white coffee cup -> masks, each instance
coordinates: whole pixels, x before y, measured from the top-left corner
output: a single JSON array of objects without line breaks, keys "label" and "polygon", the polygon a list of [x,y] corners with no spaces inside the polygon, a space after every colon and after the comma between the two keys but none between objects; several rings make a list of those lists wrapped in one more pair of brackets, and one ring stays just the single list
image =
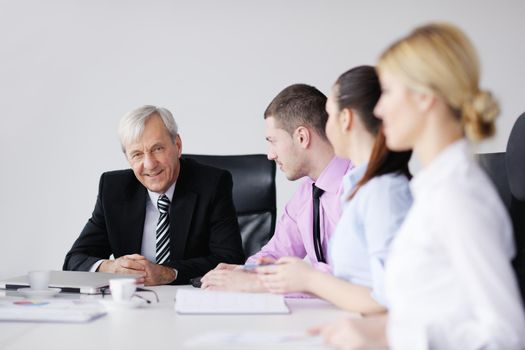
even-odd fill
[{"label": "white coffee cup", "polygon": [[51,275],[50,271],[32,271],[28,272],[28,279],[31,289],[36,290],[44,290],[48,289],[49,284]]},{"label": "white coffee cup", "polygon": [[114,301],[118,302],[122,302],[129,301],[132,297],[136,290],[137,285],[136,284],[136,280],[132,278],[122,278],[118,279],[110,279],[109,284],[112,297]]}]

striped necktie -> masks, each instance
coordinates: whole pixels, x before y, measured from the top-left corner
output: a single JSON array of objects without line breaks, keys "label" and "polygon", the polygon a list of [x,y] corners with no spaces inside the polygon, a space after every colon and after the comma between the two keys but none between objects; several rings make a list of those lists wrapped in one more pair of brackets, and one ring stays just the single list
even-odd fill
[{"label": "striped necktie", "polygon": [[156,230],[156,263],[161,264],[169,260],[170,256],[170,248],[169,225],[169,206],[170,202],[166,195],[162,194],[159,198],[157,204],[158,209],[160,214]]}]

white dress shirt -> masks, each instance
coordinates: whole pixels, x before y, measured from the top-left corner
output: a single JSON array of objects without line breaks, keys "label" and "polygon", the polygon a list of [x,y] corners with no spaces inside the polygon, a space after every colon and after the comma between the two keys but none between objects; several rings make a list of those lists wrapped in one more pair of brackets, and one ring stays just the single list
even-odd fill
[{"label": "white dress shirt", "polygon": [[372,297],[382,305],[386,305],[384,294],[384,267],[392,242],[412,203],[412,198],[409,187],[409,181],[407,177],[401,174],[390,173],[373,178],[360,188],[352,200],[348,201],[349,196],[363,176],[367,168],[367,163],[351,170],[343,179],[344,190],[341,197],[343,212],[334,234],[329,243],[329,259],[334,275],[351,283],[364,286],[370,288]]},{"label": "white dress shirt", "polygon": [[492,183],[475,162],[465,140],[461,140],[448,147],[412,180],[411,187],[414,198],[414,203],[393,245],[386,271],[386,291],[390,308],[388,332],[389,343],[392,349],[468,349],[500,350],[525,349],[525,317],[514,273],[510,263],[515,253],[511,221]]}]

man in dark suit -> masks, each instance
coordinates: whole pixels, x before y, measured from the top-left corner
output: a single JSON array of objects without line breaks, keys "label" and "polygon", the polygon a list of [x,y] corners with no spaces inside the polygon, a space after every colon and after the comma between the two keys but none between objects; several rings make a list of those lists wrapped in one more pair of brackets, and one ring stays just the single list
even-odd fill
[{"label": "man in dark suit", "polygon": [[[181,160],[182,143],[173,117],[167,109],[151,106],[144,106],[124,115],[119,126],[120,144],[132,169],[104,173],[101,177],[96,205],[92,215],[65,258],[63,270],[97,271],[119,273],[132,273],[140,275],[138,282],[148,285],[173,284],[187,284],[190,278],[203,275],[221,262],[244,263],[240,234],[232,198],[232,177],[227,171],[203,165],[188,159]],[[112,253],[116,259],[108,259]]]}]

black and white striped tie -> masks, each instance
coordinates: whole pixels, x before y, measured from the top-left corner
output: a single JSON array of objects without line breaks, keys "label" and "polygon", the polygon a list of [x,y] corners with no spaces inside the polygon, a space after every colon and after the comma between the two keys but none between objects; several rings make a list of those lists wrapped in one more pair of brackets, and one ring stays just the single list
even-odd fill
[{"label": "black and white striped tie", "polygon": [[156,230],[156,263],[161,264],[165,262],[169,259],[170,255],[170,249],[169,226],[169,206],[170,202],[166,195],[161,195],[158,200],[157,205],[160,214]]}]

